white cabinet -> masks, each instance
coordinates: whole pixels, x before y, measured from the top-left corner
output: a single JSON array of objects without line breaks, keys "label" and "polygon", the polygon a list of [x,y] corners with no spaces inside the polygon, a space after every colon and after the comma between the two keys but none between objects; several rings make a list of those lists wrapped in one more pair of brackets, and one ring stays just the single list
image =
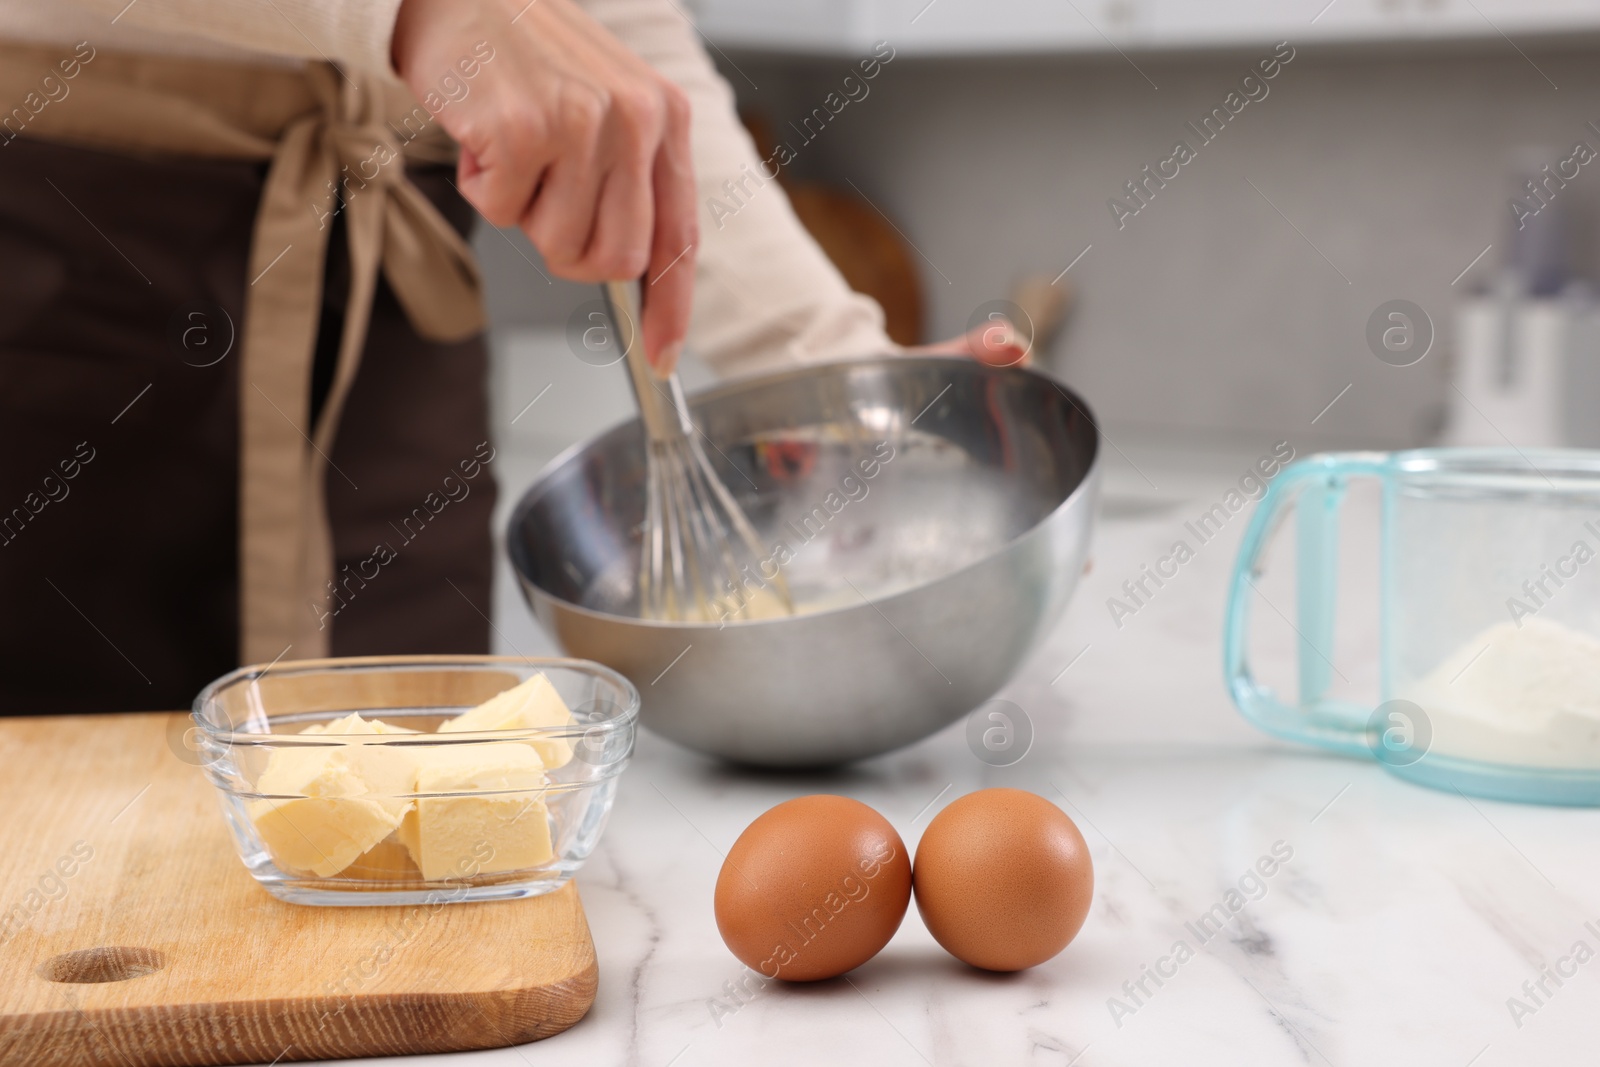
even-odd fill
[{"label": "white cabinet", "polygon": [[1296,44],[1394,40],[1529,37],[1600,32],[1600,0],[1332,0],[982,0],[686,0],[701,29],[717,46],[797,53],[852,55],[868,52],[876,41],[888,41],[900,55],[1123,51],[1252,46],[1286,40]]},{"label": "white cabinet", "polygon": [[1334,39],[1453,38],[1548,35],[1575,32],[1592,32],[1600,28],[1600,4],[1593,0],[1385,0],[1337,0],[1318,20],[1314,29]]}]

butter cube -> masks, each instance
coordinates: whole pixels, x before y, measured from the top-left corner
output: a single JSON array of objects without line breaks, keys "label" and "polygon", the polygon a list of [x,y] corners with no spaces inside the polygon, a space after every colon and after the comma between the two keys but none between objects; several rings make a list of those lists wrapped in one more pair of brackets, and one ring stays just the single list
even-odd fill
[{"label": "butter cube", "polygon": [[252,803],[251,816],[256,829],[276,863],[290,869],[309,872],[320,877],[333,877],[348,868],[356,859],[395,830],[400,821],[389,806],[358,797],[311,797],[286,800],[262,800]]},{"label": "butter cube", "polygon": [[[576,721],[551,682],[542,674],[538,674],[439,726],[439,733],[468,732],[571,726]],[[572,744],[565,738],[542,738],[528,742],[538,753],[546,768],[553,769],[565,765],[572,757]]]},{"label": "butter cube", "polygon": [[349,761],[334,747],[275,750],[256,785],[259,792],[289,794],[283,799],[259,799],[249,805],[252,822],[275,861],[283,866],[329,878],[348,867],[356,858],[395,830],[404,814],[404,804],[385,803],[370,794],[366,784]]},{"label": "butter cube", "polygon": [[543,795],[545,783],[542,760],[528,745],[516,742],[448,745],[420,751],[415,786],[418,794],[493,791],[489,795],[419,796],[396,832],[425,878],[432,880],[529,868],[551,861],[553,852]]},{"label": "butter cube", "polygon": [[[393,799],[414,791],[416,767],[416,748],[346,740],[341,749],[309,749],[305,751],[335,752],[352,767],[366,787],[364,792],[377,795],[371,798],[402,812],[411,804],[408,799]],[[363,719],[359,713],[353,713],[343,718],[307,727],[301,734],[324,734],[377,737],[415,734],[419,731],[393,725],[377,719]],[[290,753],[288,749],[273,753],[263,780],[272,772],[272,760]],[[301,792],[305,790],[261,788],[262,792]]]},{"label": "butter cube", "polygon": [[[416,761],[409,749],[362,744],[295,746],[273,750],[256,784],[256,792],[285,795],[284,799],[260,799],[249,804],[250,817],[271,855],[280,865],[326,877],[334,876],[397,829],[412,802],[396,796],[410,793],[415,785]],[[378,735],[416,732],[352,715],[301,733]]]}]

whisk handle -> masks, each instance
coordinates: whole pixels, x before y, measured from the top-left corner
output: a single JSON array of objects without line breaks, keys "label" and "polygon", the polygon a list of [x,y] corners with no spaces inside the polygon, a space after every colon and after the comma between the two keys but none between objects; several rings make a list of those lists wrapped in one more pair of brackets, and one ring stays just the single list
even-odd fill
[{"label": "whisk handle", "polygon": [[625,361],[646,434],[653,441],[677,440],[686,436],[690,429],[686,401],[676,373],[672,373],[664,380],[657,377],[647,361],[639,328],[639,321],[630,282],[608,281],[602,286],[602,292],[625,355]]}]

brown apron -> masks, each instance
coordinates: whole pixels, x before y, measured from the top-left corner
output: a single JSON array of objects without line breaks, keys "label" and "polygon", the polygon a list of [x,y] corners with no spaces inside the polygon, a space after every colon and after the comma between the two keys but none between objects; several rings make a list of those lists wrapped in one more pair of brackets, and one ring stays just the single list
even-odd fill
[{"label": "brown apron", "polygon": [[[344,76],[325,64],[298,70],[101,53],[79,66],[66,94],[0,135],[0,518],[0,713],[30,713],[184,707],[204,682],[240,663],[350,654],[487,650],[493,487],[478,279],[465,240],[473,214],[451,187],[451,147],[429,115],[390,83]],[[70,48],[0,44],[0,101],[24,101]]]}]

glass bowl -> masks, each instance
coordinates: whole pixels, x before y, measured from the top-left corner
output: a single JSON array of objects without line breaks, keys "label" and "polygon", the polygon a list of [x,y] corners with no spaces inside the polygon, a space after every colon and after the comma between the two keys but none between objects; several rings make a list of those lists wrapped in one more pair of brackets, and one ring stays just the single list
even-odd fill
[{"label": "glass bowl", "polygon": [[[593,852],[607,820],[619,776],[633,751],[640,695],[621,674],[586,660],[471,656],[413,656],[315,660],[241,668],[207,685],[193,703],[198,755],[218,793],[242,861],[266,890],[285,902],[322,905],[415,904],[514,898],[543,894],[562,886]],[[542,673],[571,714],[567,724],[437,733],[442,725],[497,694]]]}]

